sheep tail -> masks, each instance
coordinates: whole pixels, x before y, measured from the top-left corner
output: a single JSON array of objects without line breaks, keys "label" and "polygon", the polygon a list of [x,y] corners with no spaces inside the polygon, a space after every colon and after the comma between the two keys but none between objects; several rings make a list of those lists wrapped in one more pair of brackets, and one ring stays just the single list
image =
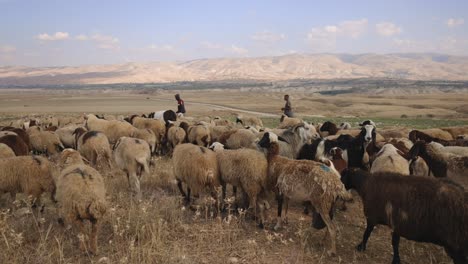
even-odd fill
[{"label": "sheep tail", "polygon": [[139,157],[141,158],[136,158],[137,163],[140,164],[143,168],[144,173],[149,174],[150,172],[149,166],[147,161],[146,157]]}]

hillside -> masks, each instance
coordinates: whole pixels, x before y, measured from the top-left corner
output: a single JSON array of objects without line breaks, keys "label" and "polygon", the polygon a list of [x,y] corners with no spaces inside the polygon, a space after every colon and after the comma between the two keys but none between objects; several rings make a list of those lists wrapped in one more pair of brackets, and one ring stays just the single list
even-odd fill
[{"label": "hillside", "polygon": [[468,57],[452,56],[436,54],[389,54],[385,55],[369,54],[354,55],[346,54],[294,54],[276,57],[203,59],[180,62],[166,62],[132,63],[109,65],[94,65],[74,67],[47,67],[37,68],[16,66],[6,67],[0,67],[0,85],[4,86],[13,85],[49,85],[74,84],[146,83],[156,82],[161,83],[183,81],[207,81],[240,79],[247,80],[279,80],[302,79],[328,79],[383,78],[403,79],[416,80],[468,80]]}]

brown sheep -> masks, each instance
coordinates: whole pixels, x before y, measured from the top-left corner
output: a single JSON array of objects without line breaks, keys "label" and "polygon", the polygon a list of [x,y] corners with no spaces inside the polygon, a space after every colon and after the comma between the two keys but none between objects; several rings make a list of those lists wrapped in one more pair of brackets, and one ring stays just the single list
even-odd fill
[{"label": "brown sheep", "polygon": [[9,135],[0,138],[0,143],[2,143],[6,145],[11,148],[14,152],[16,156],[24,156],[29,155],[29,148],[27,144],[22,140],[20,136],[16,135]]}]

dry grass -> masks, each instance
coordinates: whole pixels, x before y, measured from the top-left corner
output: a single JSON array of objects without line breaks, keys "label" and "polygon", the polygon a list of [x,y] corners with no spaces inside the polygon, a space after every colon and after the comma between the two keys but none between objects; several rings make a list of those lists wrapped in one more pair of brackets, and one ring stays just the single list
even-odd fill
[{"label": "dry grass", "polygon": [[[99,256],[90,256],[78,250],[78,235],[75,229],[67,230],[58,224],[54,205],[49,201],[42,219],[35,219],[33,214],[20,214],[28,207],[22,198],[17,201],[18,206],[14,213],[3,211],[0,217],[0,244],[3,250],[0,256],[0,263],[248,263],[389,263],[391,256],[390,231],[385,227],[380,227],[373,233],[366,253],[357,253],[354,248],[361,238],[364,228],[364,220],[359,199],[349,205],[347,211],[337,213],[335,219],[339,228],[338,241],[338,254],[334,257],[328,257],[324,250],[329,246],[328,241],[323,245],[321,241],[325,231],[310,229],[310,217],[302,215],[300,205],[292,205],[289,214],[289,222],[281,232],[273,232],[273,225],[276,205],[269,210],[269,223],[264,230],[258,229],[254,221],[248,216],[231,213],[225,214],[221,217],[213,217],[203,204],[195,211],[183,208],[180,197],[173,182],[172,165],[169,159],[158,159],[150,175],[145,176],[142,182],[143,202],[137,206],[130,198],[125,175],[117,170],[104,172],[110,205],[110,209],[105,218],[99,237]],[[403,260],[408,263],[448,263],[449,259],[445,255],[442,248],[427,244],[410,242],[403,239],[400,247]]]},{"label": "dry grass", "polygon": [[[300,204],[292,204],[288,213],[289,221],[280,232],[273,232],[276,210],[276,204],[272,199],[268,222],[264,230],[259,229],[249,215],[230,212],[219,217],[213,217],[209,208],[200,201],[196,211],[183,208],[181,198],[175,185],[171,161],[166,158],[159,158],[149,174],[142,178],[143,201],[138,205],[132,202],[125,175],[116,169],[104,172],[110,209],[105,217],[99,237],[99,255],[93,256],[78,251],[78,234],[75,228],[67,229],[58,224],[54,203],[47,200],[46,210],[39,219],[28,213],[28,199],[19,195],[13,213],[6,210],[12,205],[4,196],[1,201],[0,226],[0,263],[342,263],[390,263],[392,254],[390,230],[386,227],[378,227],[371,236],[366,253],[358,253],[355,249],[361,238],[365,228],[362,205],[358,197],[348,205],[348,211],[336,213],[335,220],[339,229],[337,241],[337,256],[330,257],[325,254],[330,242],[321,243],[325,231],[310,229],[311,218],[302,214]],[[20,117],[38,113],[71,113],[76,116],[76,112],[147,112],[175,107],[173,101],[159,101],[132,94],[90,95],[76,94],[72,96],[57,94],[55,98],[49,95],[9,94],[1,99],[0,112],[5,112],[0,119],[0,124],[6,124]],[[212,93],[202,100],[203,94],[187,93],[185,98],[252,110],[277,113],[271,108],[282,107],[281,94],[269,94],[262,97],[235,93],[226,100],[226,93]],[[402,239],[400,247],[402,260],[407,263],[451,263],[442,248],[434,245],[413,242]],[[299,95],[295,95],[298,100],[296,106],[307,114],[316,114],[313,109],[330,108],[346,102],[335,97],[315,97],[303,96],[304,100],[299,100]],[[386,109],[397,101],[408,106],[403,111],[412,114],[415,110],[411,105],[429,105],[414,99],[407,102],[399,99],[356,97],[349,100],[373,101],[378,100],[388,101],[381,108]],[[232,111],[193,104],[188,110],[196,114],[229,116]],[[452,107],[461,107],[460,100],[466,97],[444,101],[446,111],[453,111]],[[172,99],[171,93],[157,95],[159,99]],[[427,96],[427,102],[437,101],[436,97]],[[333,116],[339,116],[344,113],[340,110]],[[428,109],[416,109],[423,112]],[[400,116],[402,111],[394,114]]]}]

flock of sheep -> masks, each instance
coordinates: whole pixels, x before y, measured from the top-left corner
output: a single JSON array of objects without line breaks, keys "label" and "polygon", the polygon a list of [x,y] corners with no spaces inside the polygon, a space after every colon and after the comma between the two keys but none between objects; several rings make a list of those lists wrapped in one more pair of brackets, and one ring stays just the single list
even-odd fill
[{"label": "flock of sheep", "polygon": [[284,223],[290,199],[304,204],[304,213],[312,214],[312,226],[317,229],[327,228],[326,236],[330,241],[329,255],[336,254],[336,227],[332,219],[336,210],[345,208],[345,203],[354,198],[348,189],[354,189],[362,199],[367,225],[362,241],[357,247],[358,251],[365,251],[368,239],[376,225],[387,225],[392,229],[393,263],[400,263],[398,245],[401,236],[411,240],[433,243],[442,246],[455,263],[468,263],[468,127],[417,130],[401,129],[378,129],[374,122],[367,120],[354,129],[348,122],[338,126],[331,122],[314,125],[297,118],[282,116],[278,128],[265,128],[260,118],[237,115],[236,123],[217,117],[194,118],[179,116],[170,110],[143,115],[119,116],[85,114],[75,118],[60,118],[52,116],[17,121],[0,128],[0,190],[15,198],[16,193],[24,193],[32,197],[36,215],[42,211],[41,195],[48,192],[57,204],[59,222],[76,225],[85,233],[84,221],[88,220],[92,227],[86,239],[80,241],[80,248],[97,254],[97,240],[100,223],[107,210],[105,182],[101,174],[116,166],[126,173],[131,195],[137,202],[141,200],[140,180],[143,175],[148,174],[155,161],[152,157],[156,155],[166,155],[172,158],[175,180],[186,205],[190,205],[198,195],[206,193],[212,196],[218,214],[226,210],[226,185],[232,186],[236,207],[252,210],[261,228],[265,227],[267,210],[274,196],[277,202],[277,220],[274,229],[279,231]]}]

